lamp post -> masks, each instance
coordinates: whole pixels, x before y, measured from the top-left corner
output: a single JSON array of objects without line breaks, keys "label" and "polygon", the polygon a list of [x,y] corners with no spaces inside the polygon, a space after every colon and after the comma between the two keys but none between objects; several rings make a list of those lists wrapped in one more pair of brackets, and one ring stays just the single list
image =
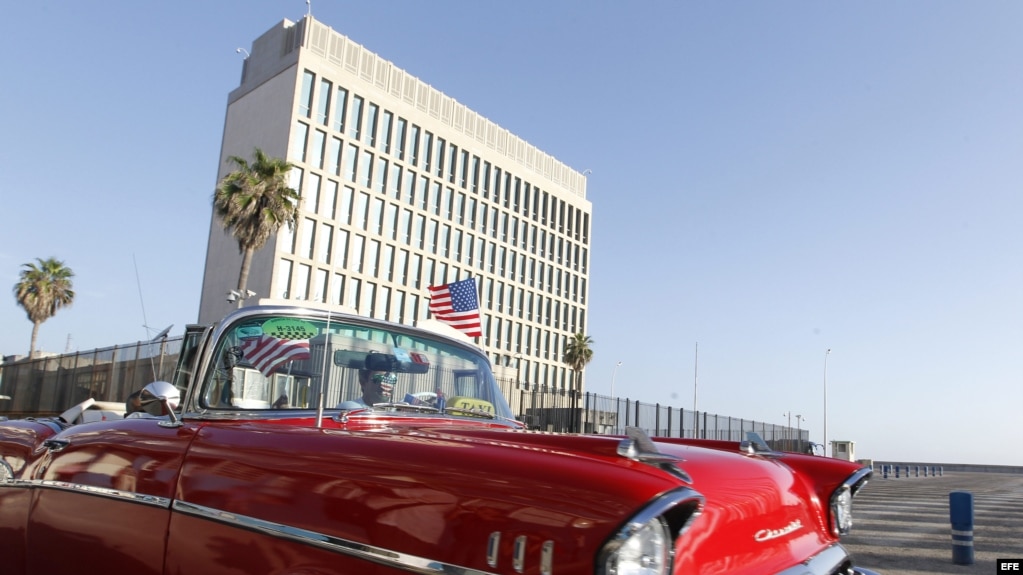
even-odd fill
[{"label": "lamp post", "polygon": [[797,414],[795,416],[797,420],[797,451],[802,453],[801,440],[801,421],[803,418],[803,416]]},{"label": "lamp post", "polygon": [[785,431],[786,445],[786,449],[791,449],[791,423],[792,415],[791,410],[783,414],[783,416],[787,416],[787,426]]},{"label": "lamp post", "polygon": [[825,352],[824,369],[824,406],[823,433],[824,437],[823,444],[823,453],[826,458],[828,455],[827,422],[827,360],[831,350],[829,347]]},{"label": "lamp post", "polygon": [[618,368],[622,365],[623,361],[618,361],[613,370],[612,376],[611,387],[611,398],[615,397],[614,394],[614,388],[616,373]]}]

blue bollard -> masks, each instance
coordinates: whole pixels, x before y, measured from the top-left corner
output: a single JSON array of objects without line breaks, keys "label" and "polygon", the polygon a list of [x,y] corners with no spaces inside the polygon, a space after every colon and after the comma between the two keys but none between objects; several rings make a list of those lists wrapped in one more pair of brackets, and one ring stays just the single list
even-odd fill
[{"label": "blue bollard", "polygon": [[900,466],[895,464],[894,473],[895,478],[899,478],[900,476]]},{"label": "blue bollard", "polygon": [[974,536],[973,532],[974,526],[974,512],[973,495],[969,492],[957,491],[949,494],[953,563],[959,565],[972,565],[974,561]]},{"label": "blue bollard", "polygon": [[915,465],[917,466],[914,466],[914,477],[919,477],[919,472],[920,470],[919,465]]},{"label": "blue bollard", "polygon": [[942,476],[943,478],[943,466],[939,467],[939,476]]},{"label": "blue bollard", "polygon": [[882,473],[883,479],[888,479],[889,467],[888,465],[882,465]]}]

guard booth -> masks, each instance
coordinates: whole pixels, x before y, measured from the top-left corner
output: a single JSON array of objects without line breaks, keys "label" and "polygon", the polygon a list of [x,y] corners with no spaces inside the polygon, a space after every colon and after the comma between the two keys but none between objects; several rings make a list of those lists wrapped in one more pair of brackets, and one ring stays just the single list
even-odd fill
[{"label": "guard booth", "polygon": [[833,440],[831,443],[831,449],[832,457],[838,459],[851,462],[856,461],[854,449],[854,441],[845,441]]}]

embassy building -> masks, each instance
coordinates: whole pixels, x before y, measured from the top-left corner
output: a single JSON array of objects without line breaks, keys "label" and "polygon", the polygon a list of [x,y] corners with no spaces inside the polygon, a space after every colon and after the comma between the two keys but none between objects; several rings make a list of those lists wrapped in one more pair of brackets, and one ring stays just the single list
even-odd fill
[{"label": "embassy building", "polygon": [[586,197],[586,177],[308,15],[297,23],[285,20],[256,39],[245,59],[240,86],[229,94],[217,182],[235,168],[227,159],[235,155],[250,161],[255,148],[292,163],[291,186],[301,193],[300,213],[294,230],[285,226],[253,257],[247,287],[257,295],[230,303],[226,295],[236,288],[241,258],[236,240],[212,217],[198,322],[215,322],[236,306],[255,303],[259,298],[301,300],[331,305],[362,315],[417,326],[429,319],[429,287],[475,277],[478,285],[482,336],[472,340],[489,354],[498,375],[534,387],[569,389],[572,374],[562,360],[564,346],[574,333],[586,333],[586,320],[592,208]]}]

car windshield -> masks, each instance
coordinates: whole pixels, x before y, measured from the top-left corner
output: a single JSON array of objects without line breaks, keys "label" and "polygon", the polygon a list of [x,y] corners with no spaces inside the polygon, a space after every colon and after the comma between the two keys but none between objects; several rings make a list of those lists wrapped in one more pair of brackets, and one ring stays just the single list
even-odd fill
[{"label": "car windshield", "polygon": [[515,419],[491,372],[489,362],[482,353],[450,342],[427,331],[351,318],[262,313],[233,320],[221,333],[213,351],[212,363],[199,398],[199,407],[210,410],[276,410],[317,409],[322,388],[324,409],[350,410],[389,404],[403,404],[429,411],[433,408],[457,415],[472,415]]}]

